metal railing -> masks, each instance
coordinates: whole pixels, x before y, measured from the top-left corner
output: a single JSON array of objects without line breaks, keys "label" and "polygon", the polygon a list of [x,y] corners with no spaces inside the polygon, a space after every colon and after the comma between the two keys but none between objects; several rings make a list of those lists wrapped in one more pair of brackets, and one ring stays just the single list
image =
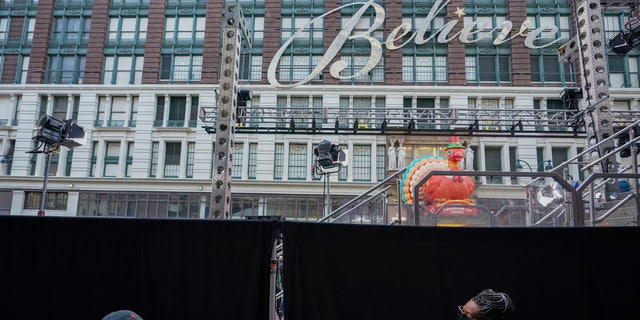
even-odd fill
[{"label": "metal railing", "polygon": [[[277,133],[300,134],[326,133],[347,134],[404,134],[441,135],[446,129],[448,136],[453,132],[459,134],[472,134],[478,136],[558,137],[575,136],[584,137],[585,133],[580,114],[572,110],[506,109],[481,109],[457,107],[441,108],[353,108],[331,107],[285,107],[252,106],[236,108],[236,133]],[[217,107],[200,106],[199,118],[210,132],[215,132],[216,127]],[[613,111],[613,121],[620,126],[629,125],[640,117],[640,111]]]}]

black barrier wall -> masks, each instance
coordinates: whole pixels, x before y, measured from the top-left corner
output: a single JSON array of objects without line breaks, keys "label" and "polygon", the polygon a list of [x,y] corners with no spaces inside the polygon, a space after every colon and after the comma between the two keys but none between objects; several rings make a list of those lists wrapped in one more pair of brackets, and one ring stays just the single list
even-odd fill
[{"label": "black barrier wall", "polygon": [[34,217],[0,217],[0,319],[68,319],[99,320],[110,312],[123,309],[133,310],[146,320],[209,319],[268,319],[269,265],[274,223],[258,221],[160,220]]},{"label": "black barrier wall", "polygon": [[402,227],[302,224],[284,224],[285,304],[286,319],[409,319],[438,320],[457,319],[457,308],[482,289],[489,288],[509,293],[516,306],[516,320],[560,319],[620,319],[637,318],[637,308],[640,302],[638,271],[640,267],[637,256],[640,237],[640,228],[493,228]]},{"label": "black barrier wall", "polygon": [[126,309],[134,310],[146,320],[201,319],[269,319],[269,264],[274,238],[282,232],[284,240],[285,320],[344,319],[456,319],[457,308],[481,289],[488,288],[509,292],[516,305],[516,319],[635,319],[640,298],[638,250],[640,227],[611,228],[439,228],[400,226],[369,226],[263,221],[157,220],[86,218],[25,217],[0,217],[0,319],[100,319],[111,311]]}]

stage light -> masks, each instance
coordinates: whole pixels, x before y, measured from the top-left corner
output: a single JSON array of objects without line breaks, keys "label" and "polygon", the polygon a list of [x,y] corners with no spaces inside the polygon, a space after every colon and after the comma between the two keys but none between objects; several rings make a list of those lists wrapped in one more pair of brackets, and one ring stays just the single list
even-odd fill
[{"label": "stage light", "polygon": [[317,163],[320,168],[325,169],[329,169],[334,168],[338,166],[346,166],[347,156],[347,152],[337,145],[333,144],[329,141],[325,139],[326,140],[322,140],[314,150],[314,154],[316,155],[317,159]]},{"label": "stage light", "polygon": [[320,167],[325,168],[331,168],[335,167],[335,161],[337,161],[337,151],[334,150],[335,146],[331,142],[327,140],[322,140],[314,150],[314,152],[317,157],[317,162]]},{"label": "stage light", "polygon": [[583,98],[583,96],[582,89],[578,87],[568,87],[570,88],[565,88],[561,91],[560,98],[560,99],[564,101],[569,100],[578,100]]},{"label": "stage light", "polygon": [[619,33],[608,40],[608,44],[611,49],[611,51],[619,55],[624,55],[632,50],[636,50],[640,49],[640,18],[636,17],[630,17],[628,21],[625,25],[623,30]]},{"label": "stage light", "polygon": [[520,132],[524,131],[523,130],[523,125],[522,120],[518,120],[517,122],[513,124],[511,128],[511,132],[514,133],[517,129]]},{"label": "stage light", "polygon": [[65,125],[63,121],[54,118],[47,115],[43,115],[40,119],[37,125],[37,133],[34,139],[40,142],[47,144],[59,144],[64,126]]},{"label": "stage light", "polygon": [[64,120],[64,121],[56,119],[47,115],[43,115],[40,119],[37,126],[37,132],[33,139],[48,145],[61,145],[70,150],[83,145],[86,144],[85,129],[71,120]]},{"label": "stage light", "polygon": [[479,131],[479,121],[476,119],[468,128],[468,130],[473,131]]}]

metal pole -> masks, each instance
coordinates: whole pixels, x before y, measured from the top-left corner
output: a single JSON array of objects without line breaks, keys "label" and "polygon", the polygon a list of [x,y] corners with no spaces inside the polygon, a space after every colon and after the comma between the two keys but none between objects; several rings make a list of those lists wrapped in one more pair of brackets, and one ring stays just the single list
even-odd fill
[{"label": "metal pole", "polygon": [[325,177],[326,183],[327,188],[325,209],[326,213],[325,212],[325,217],[329,216],[331,213],[331,206],[330,187],[330,173],[325,173]]},{"label": "metal pole", "polygon": [[[634,181],[635,202],[636,216],[636,226],[640,225],[640,186],[639,179],[635,178]],[[632,165],[632,173],[637,174],[638,172],[638,160],[637,162],[638,150],[636,149],[637,143],[630,146]],[[635,133],[633,129],[629,130],[630,140],[632,140],[636,137],[634,135]]]},{"label": "metal pole", "polygon": [[277,269],[277,259],[276,255],[277,239],[276,239],[273,244],[270,263],[270,271],[269,292],[269,296],[270,294],[269,301],[270,301],[269,308],[269,314],[268,319],[272,320],[276,318],[276,312],[277,314],[276,305],[277,301],[276,296],[276,291]]},{"label": "metal pole", "polygon": [[46,194],[48,179],[48,174],[50,163],[51,158],[50,153],[50,146],[45,144],[45,155],[46,159],[45,163],[44,178],[43,186],[41,194],[40,204],[37,216],[45,216],[45,212]]}]

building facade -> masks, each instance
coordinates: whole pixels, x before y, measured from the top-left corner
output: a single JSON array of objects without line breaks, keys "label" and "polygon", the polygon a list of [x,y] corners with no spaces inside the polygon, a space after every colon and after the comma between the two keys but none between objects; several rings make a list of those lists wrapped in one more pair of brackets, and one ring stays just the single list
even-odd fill
[{"label": "building facade", "polygon": [[[334,208],[385,179],[390,172],[388,148],[397,141],[405,148],[405,165],[422,155],[441,155],[451,136],[466,132],[461,138],[474,152],[473,171],[516,171],[523,160],[531,171],[543,170],[546,165],[561,163],[582,152],[586,138],[567,121],[556,121],[555,112],[566,117],[569,107],[559,96],[564,88],[581,86],[575,63],[558,61],[558,48],[577,33],[570,0],[410,1],[239,1],[252,42],[244,42],[239,63],[239,87],[252,91],[237,123],[233,149],[232,192],[234,216],[278,214],[293,219],[314,221],[323,216],[329,185]],[[46,189],[46,215],[158,218],[206,218],[210,199],[215,133],[206,129],[216,120],[207,116],[207,111],[216,109],[225,1],[184,0],[96,0],[92,1],[38,0],[1,0],[0,13],[0,214],[35,215],[40,207],[42,191]],[[608,55],[611,102],[617,121],[637,119],[640,84],[638,54]],[[86,130],[86,144],[71,150],[61,148],[51,155],[47,183],[43,185],[47,157],[33,139],[38,121],[44,115],[74,121]],[[314,149],[324,138],[348,150],[349,165],[337,173],[319,177],[314,174]],[[602,16],[608,37],[622,30],[629,10],[606,10]],[[483,179],[483,187],[503,194],[518,179],[499,177]],[[485,134],[517,129],[518,119],[523,134]],[[576,164],[567,173],[574,177],[581,175]]]}]

